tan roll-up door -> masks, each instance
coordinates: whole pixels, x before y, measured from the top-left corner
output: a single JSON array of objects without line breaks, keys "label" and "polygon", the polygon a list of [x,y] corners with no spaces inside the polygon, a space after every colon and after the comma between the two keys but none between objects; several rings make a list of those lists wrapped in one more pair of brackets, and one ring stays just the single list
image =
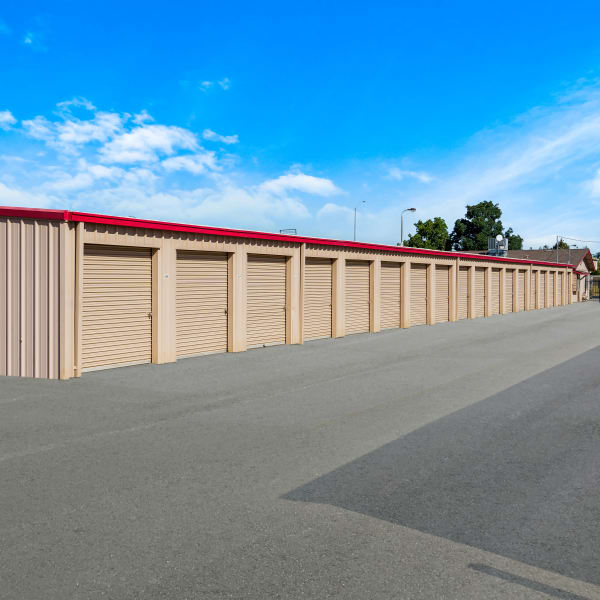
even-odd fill
[{"label": "tan roll-up door", "polygon": [[504,302],[504,312],[507,313],[513,312],[513,277],[514,269],[506,269],[505,274]]},{"label": "tan roll-up door", "polygon": [[370,331],[370,263],[367,261],[347,261],[345,271],[345,330],[346,334],[362,333]]},{"label": "tan roll-up door", "polygon": [[538,282],[538,275],[536,271],[531,271],[530,292],[530,309],[533,310],[537,309],[536,302],[536,298]]},{"label": "tan roll-up door", "polygon": [[546,272],[541,272],[539,277],[540,281],[539,284],[540,306],[542,308],[546,308],[547,281]]},{"label": "tan roll-up door", "polygon": [[400,263],[386,262],[381,262],[381,329],[400,327],[401,301],[401,267]]},{"label": "tan roll-up door", "polygon": [[555,303],[554,302],[555,280],[555,274],[556,273],[553,272],[549,273],[549,290],[548,295],[549,303],[550,307],[553,307]]},{"label": "tan roll-up door", "polygon": [[427,324],[427,265],[421,264],[411,264],[411,284],[410,295],[411,299],[410,314],[410,326],[419,325]]},{"label": "tan roll-up door", "polygon": [[475,306],[475,317],[485,317],[485,303],[486,299],[485,280],[485,268],[476,267],[475,270],[475,296],[474,300]]},{"label": "tan roll-up door", "polygon": [[177,357],[191,356],[206,353],[227,351],[227,322],[228,278],[227,255],[217,253],[213,254],[181,251],[177,255],[176,272],[176,347]]},{"label": "tan roll-up door", "polygon": [[450,269],[448,266],[436,265],[435,278],[435,319],[437,323],[442,322],[447,322],[449,319],[449,277]]},{"label": "tan roll-up door", "polygon": [[307,258],[305,265],[303,326],[304,326],[304,339],[309,340],[332,336],[332,261],[329,259]]},{"label": "tan roll-up door", "polygon": [[563,305],[563,273],[561,272],[557,274],[558,280],[557,306],[558,305]]},{"label": "tan roll-up door", "polygon": [[496,268],[492,268],[491,273],[492,280],[491,283],[491,303],[490,310],[492,315],[496,315],[500,313],[500,286],[501,270]]},{"label": "tan roll-up door", "polygon": [[469,267],[459,267],[458,289],[457,293],[458,303],[458,319],[466,319],[468,316],[468,303],[469,299],[468,290]]},{"label": "tan roll-up door", "polygon": [[518,311],[525,311],[525,296],[526,292],[525,287],[525,271],[519,270],[518,273]]},{"label": "tan roll-up door", "polygon": [[82,311],[82,369],[87,370],[105,367],[148,362],[152,360],[152,262],[150,249],[86,245],[84,249]]},{"label": "tan roll-up door", "polygon": [[247,267],[247,344],[249,348],[285,343],[286,339],[286,261],[285,257],[249,255]]}]

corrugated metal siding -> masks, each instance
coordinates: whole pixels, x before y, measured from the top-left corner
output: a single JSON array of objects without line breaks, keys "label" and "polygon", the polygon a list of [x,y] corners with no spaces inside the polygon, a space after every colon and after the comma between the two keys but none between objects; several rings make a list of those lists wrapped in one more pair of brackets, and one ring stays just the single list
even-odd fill
[{"label": "corrugated metal siding", "polygon": [[410,321],[411,325],[423,325],[427,323],[427,265],[421,264],[411,264],[411,292]]},{"label": "corrugated metal siding", "polygon": [[545,308],[546,304],[547,282],[546,272],[541,272],[540,275],[539,287],[540,303],[540,308]]},{"label": "corrugated metal siding", "polygon": [[286,340],[286,257],[266,256],[248,256],[247,295],[247,341],[248,347],[257,347],[276,344],[284,344]]},{"label": "corrugated metal siding", "polygon": [[530,309],[535,311],[536,307],[536,297],[538,286],[538,276],[536,271],[531,271],[530,292]]},{"label": "corrugated metal siding", "polygon": [[304,300],[304,339],[307,340],[332,336],[332,261],[328,259],[307,258],[305,265]]},{"label": "corrugated metal siding", "polygon": [[525,287],[525,271],[519,270],[518,273],[518,307],[519,311],[525,310],[525,296],[526,292]]},{"label": "corrugated metal siding", "polygon": [[435,305],[436,322],[447,322],[449,319],[449,275],[450,271],[449,267],[445,266],[436,265],[435,278],[435,290],[436,294]]},{"label": "corrugated metal siding", "polygon": [[346,334],[366,332],[370,331],[370,263],[367,261],[347,261],[345,278],[346,280],[345,314],[346,318]]},{"label": "corrugated metal siding", "polygon": [[485,317],[485,302],[486,298],[485,281],[485,269],[477,267],[475,270],[475,301],[475,317]]},{"label": "corrugated metal siding", "polygon": [[496,315],[500,313],[500,284],[501,270],[499,269],[492,268],[491,273],[492,280],[491,283],[491,305],[490,309],[492,315]]},{"label": "corrugated metal siding", "polygon": [[459,267],[458,290],[458,319],[466,319],[468,316],[468,281],[469,267]]},{"label": "corrugated metal siding", "polygon": [[151,249],[86,245],[84,249],[82,313],[82,370],[136,363],[150,362],[152,357],[152,270]]},{"label": "corrugated metal siding", "polygon": [[549,274],[549,304],[551,307],[554,306],[554,302],[555,280],[555,273],[553,272]]},{"label": "corrugated metal siding", "polygon": [[211,352],[222,352],[227,350],[227,332],[228,272],[227,254],[207,254],[179,251],[177,255],[176,302],[176,349],[178,357],[190,356]]},{"label": "corrugated metal siding", "polygon": [[0,375],[52,378],[58,378],[60,370],[59,359],[59,277],[60,273],[59,258],[59,224],[55,222],[12,219],[0,219]]},{"label": "corrugated metal siding", "polygon": [[381,267],[381,329],[400,327],[401,295],[401,263],[382,262]]},{"label": "corrugated metal siding", "polygon": [[504,306],[505,313],[513,312],[513,277],[514,269],[506,269],[505,274]]}]

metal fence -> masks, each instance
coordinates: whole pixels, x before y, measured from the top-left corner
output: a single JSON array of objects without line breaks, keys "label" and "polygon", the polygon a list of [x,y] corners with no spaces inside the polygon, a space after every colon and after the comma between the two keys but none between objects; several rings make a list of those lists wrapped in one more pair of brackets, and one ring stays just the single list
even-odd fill
[{"label": "metal fence", "polygon": [[590,279],[590,299],[600,300],[600,276],[592,276]]}]

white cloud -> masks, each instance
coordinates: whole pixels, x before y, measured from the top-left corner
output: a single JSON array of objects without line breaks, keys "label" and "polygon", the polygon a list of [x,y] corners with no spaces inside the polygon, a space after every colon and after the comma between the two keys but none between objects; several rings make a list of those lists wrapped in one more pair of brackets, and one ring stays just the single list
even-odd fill
[{"label": "white cloud", "polygon": [[237,134],[227,136],[221,135],[209,129],[205,129],[202,134],[204,140],[221,142],[227,144],[235,144],[239,142],[239,139]]},{"label": "white cloud", "polygon": [[213,86],[213,82],[211,81],[206,80],[201,82],[200,82],[198,88],[202,91],[207,91]]},{"label": "white cloud", "polygon": [[229,78],[227,77],[226,77],[216,83],[224,90],[228,90],[230,88],[231,82]]},{"label": "white cloud", "polygon": [[343,193],[330,179],[316,177],[300,173],[283,175],[277,178],[266,181],[260,185],[260,190],[275,194],[281,194],[286,192],[292,190],[325,197]]},{"label": "white cloud", "polygon": [[103,162],[110,163],[129,163],[158,161],[161,155],[170,156],[180,149],[195,150],[198,146],[196,136],[190,131],[176,126],[154,125],[144,125],[116,136],[101,148],[100,155]]},{"label": "white cloud", "polygon": [[[224,90],[228,90],[231,86],[231,82],[228,77],[224,77],[223,79],[215,81],[207,80],[201,81],[198,85],[198,87],[201,91],[206,92],[213,88],[217,86]],[[189,82],[185,81],[181,82],[186,88]]]},{"label": "white cloud", "polygon": [[89,100],[83,97],[75,97],[70,100],[58,102],[57,105],[60,111],[69,112],[71,111],[71,107],[78,107],[83,108],[89,111],[93,111],[97,108]]},{"label": "white cloud", "polygon": [[0,111],[0,129],[7,130],[11,128],[11,126],[17,123],[17,120],[12,114],[9,110]]},{"label": "white cloud", "polygon": [[155,119],[144,109],[139,113],[134,115],[133,122],[136,124],[140,125],[147,122],[154,122]]},{"label": "white cloud", "polygon": [[161,164],[166,171],[186,171],[196,175],[204,173],[208,170],[217,170],[218,166],[213,152],[205,152],[193,154],[173,157],[163,160]]},{"label": "white cloud", "polygon": [[45,208],[52,204],[53,199],[44,194],[37,193],[27,190],[16,188],[12,188],[0,182],[0,205],[11,206],[30,207]]},{"label": "white cloud", "polygon": [[420,171],[403,170],[396,167],[391,167],[388,172],[388,176],[391,178],[399,181],[408,178],[412,178],[417,180],[423,183],[428,183],[432,182],[434,178],[426,172]]}]

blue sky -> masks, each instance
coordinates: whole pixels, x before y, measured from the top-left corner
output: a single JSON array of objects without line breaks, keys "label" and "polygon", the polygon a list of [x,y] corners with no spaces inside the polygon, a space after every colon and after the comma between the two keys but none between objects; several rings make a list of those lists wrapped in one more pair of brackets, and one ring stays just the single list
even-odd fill
[{"label": "blue sky", "polygon": [[557,234],[584,239],[600,239],[600,39],[596,33],[600,7],[593,2],[465,3],[265,3],[115,3],[3,3],[0,12],[0,204],[52,207],[273,231],[294,226],[299,233],[350,239],[354,206],[359,206],[358,238],[392,244],[399,240],[400,210],[413,205],[418,211],[406,221],[442,215],[451,227],[467,204],[489,199],[502,205],[504,224],[524,236],[526,247],[552,242]]}]

